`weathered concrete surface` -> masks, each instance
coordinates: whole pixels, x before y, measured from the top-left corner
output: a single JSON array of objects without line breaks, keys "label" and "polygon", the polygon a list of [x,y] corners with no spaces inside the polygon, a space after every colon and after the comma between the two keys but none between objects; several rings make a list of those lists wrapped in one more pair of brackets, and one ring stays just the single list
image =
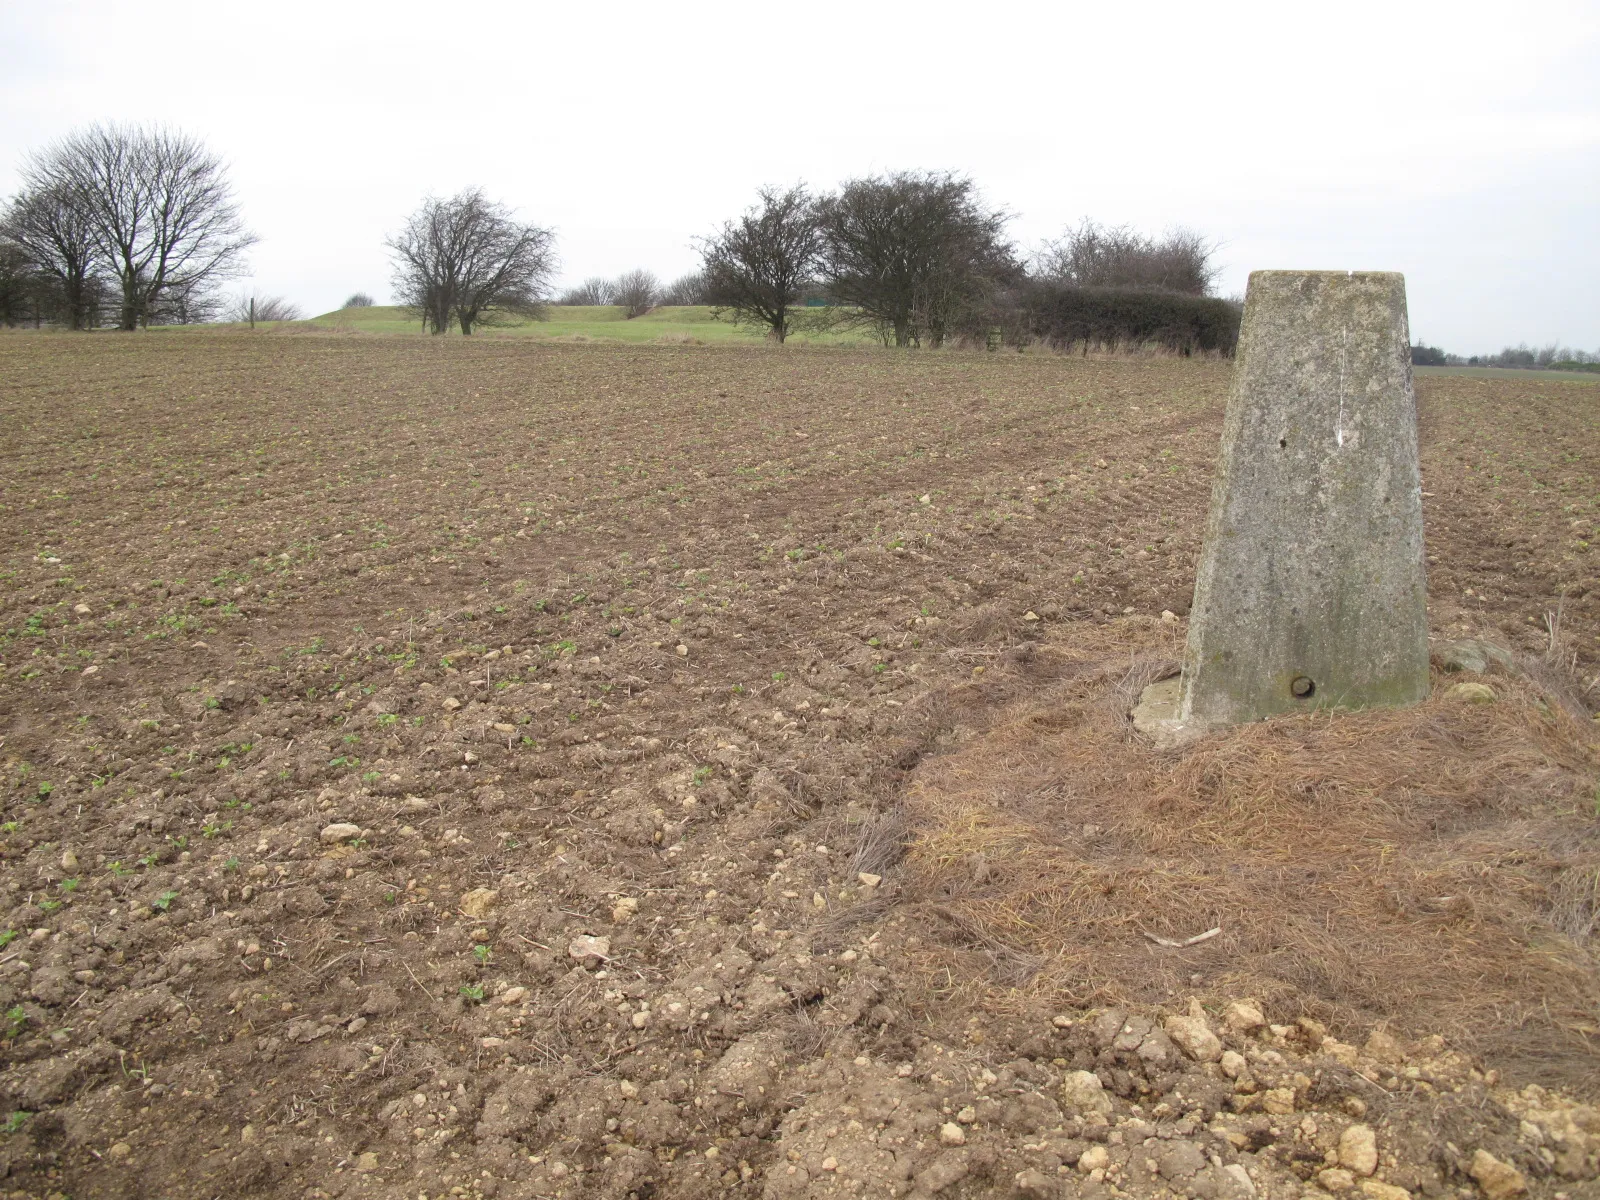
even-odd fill
[{"label": "weathered concrete surface", "polygon": [[1179,719],[1179,707],[1181,696],[1181,678],[1173,677],[1152,683],[1142,690],[1139,701],[1130,714],[1134,730],[1150,739],[1157,749],[1172,749],[1182,746],[1204,732],[1204,728],[1196,724],[1186,724]]},{"label": "weathered concrete surface", "polygon": [[1309,708],[1413,704],[1427,696],[1429,680],[1421,493],[1404,281],[1398,273],[1260,271],[1251,276],[1189,631],[1178,716],[1183,722],[1221,726]]}]

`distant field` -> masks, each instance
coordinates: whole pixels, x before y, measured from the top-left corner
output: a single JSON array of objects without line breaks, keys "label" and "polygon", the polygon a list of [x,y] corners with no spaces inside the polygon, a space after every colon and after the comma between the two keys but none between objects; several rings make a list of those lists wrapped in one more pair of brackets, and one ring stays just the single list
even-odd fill
[{"label": "distant field", "polygon": [[[573,341],[719,343],[764,341],[764,330],[714,318],[708,306],[678,306],[658,308],[644,316],[626,320],[622,309],[610,306],[551,306],[547,321],[522,321],[506,326],[480,327],[473,337],[527,337]],[[298,324],[353,332],[394,334],[421,333],[420,323],[398,306],[375,306],[366,308],[340,309]],[[794,340],[825,344],[859,344],[873,339],[862,330],[824,333],[801,331],[790,336]],[[454,329],[448,336],[460,336]]]},{"label": "distant field", "polygon": [[1446,366],[1442,367],[1414,367],[1414,373],[1420,376],[1461,376],[1490,379],[1519,380],[1551,380],[1600,382],[1600,374],[1585,372],[1538,369],[1525,369],[1461,366]]}]

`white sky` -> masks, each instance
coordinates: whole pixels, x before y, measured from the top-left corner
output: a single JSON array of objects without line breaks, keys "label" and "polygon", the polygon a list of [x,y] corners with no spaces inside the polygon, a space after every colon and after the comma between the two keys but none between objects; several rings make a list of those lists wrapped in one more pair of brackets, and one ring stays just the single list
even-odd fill
[{"label": "white sky", "polygon": [[408,3],[54,2],[5,5],[0,21],[0,194],[14,191],[19,156],[82,123],[106,118],[166,122],[200,135],[228,159],[246,219],[263,240],[252,254],[255,287],[324,312],[357,288],[387,297],[390,271],[382,240],[424,196],[476,184],[558,233],[565,281],[646,266],[667,280],[696,266],[691,239],[748,205],[758,184],[804,180],[824,189],[856,174],[904,167],[967,171],[992,201],[1018,214],[1011,232],[1026,247],[1086,215],[1150,230],[1186,223],[1222,241],[1223,292],[1240,293],[1251,268],[1399,269],[1407,273],[1413,335],[1464,354],[1550,340],[1600,350],[1600,4],[1563,2],[1337,3],[878,3]]}]

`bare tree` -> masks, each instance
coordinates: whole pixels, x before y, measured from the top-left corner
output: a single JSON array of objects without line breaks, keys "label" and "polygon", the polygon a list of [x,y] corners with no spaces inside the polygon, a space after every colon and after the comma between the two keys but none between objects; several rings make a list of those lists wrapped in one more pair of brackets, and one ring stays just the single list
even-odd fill
[{"label": "bare tree", "polygon": [[821,253],[822,240],[813,199],[802,184],[783,191],[768,187],[759,190],[760,205],[747,210],[738,221],[725,223],[719,233],[700,242],[707,291],[717,308],[732,312],[735,322],[745,321],[766,325],[779,343],[786,341],[796,308],[803,302],[803,291],[811,281]]},{"label": "bare tree", "polygon": [[617,278],[613,285],[613,296],[612,303],[625,309],[627,320],[646,314],[660,302],[660,282],[654,274],[641,268],[625,273]]},{"label": "bare tree", "polygon": [[300,320],[304,314],[300,306],[282,297],[276,296],[262,296],[252,293],[245,293],[237,296],[230,302],[222,319],[232,322],[249,324],[253,329],[256,322],[278,322]]},{"label": "bare tree", "polygon": [[15,243],[0,238],[0,326],[13,327],[32,319],[36,325],[42,320],[40,298],[41,276],[24,250]]},{"label": "bare tree", "polygon": [[1035,274],[1048,280],[1080,286],[1162,291],[1193,295],[1209,295],[1220,269],[1211,263],[1217,245],[1193,230],[1177,226],[1156,239],[1139,233],[1127,225],[1106,227],[1086,218],[1077,227],[1069,227],[1061,238],[1045,243],[1035,258]]},{"label": "bare tree", "polygon": [[509,207],[487,200],[480,188],[470,188],[447,200],[428,197],[400,232],[386,242],[394,255],[396,292],[402,303],[418,314],[433,333],[442,334],[454,318],[465,336],[476,326],[498,323],[507,313],[535,319],[543,317],[549,283],[555,267],[553,231],[516,221]]},{"label": "bare tree", "polygon": [[199,282],[181,282],[163,289],[146,314],[145,324],[150,325],[177,325],[208,323],[220,319],[226,304],[226,298],[213,286]]},{"label": "bare tree", "polygon": [[822,236],[821,273],[829,294],[841,304],[852,306],[877,328],[884,341],[900,346],[943,343],[966,313],[983,307],[996,289],[1019,273],[1012,247],[1002,236],[1009,214],[984,209],[973,181],[951,173],[899,172],[849,181],[838,194],[818,203]]},{"label": "bare tree", "polygon": [[373,297],[367,293],[358,291],[349,296],[341,307],[346,309],[372,307],[375,303]]},{"label": "bare tree", "polygon": [[120,328],[131,329],[150,322],[165,292],[195,299],[241,269],[243,253],[256,239],[244,229],[222,162],[196,138],[168,128],[111,124],[89,126],[28,157],[21,172],[27,192],[61,190],[70,196],[93,231],[98,251],[121,287]]},{"label": "bare tree", "polygon": [[709,296],[705,274],[699,271],[681,276],[663,289],[660,304],[675,306],[697,306],[709,303]]},{"label": "bare tree", "polygon": [[105,288],[96,271],[100,256],[95,230],[81,198],[65,185],[56,184],[24,191],[12,201],[0,223],[0,235],[15,245],[37,272],[51,280],[51,290],[58,299],[56,317],[73,330],[81,330],[97,325]]},{"label": "bare tree", "polygon": [[612,281],[596,276],[586,279],[580,284],[565,291],[557,303],[567,306],[611,306],[614,302],[615,285]]}]

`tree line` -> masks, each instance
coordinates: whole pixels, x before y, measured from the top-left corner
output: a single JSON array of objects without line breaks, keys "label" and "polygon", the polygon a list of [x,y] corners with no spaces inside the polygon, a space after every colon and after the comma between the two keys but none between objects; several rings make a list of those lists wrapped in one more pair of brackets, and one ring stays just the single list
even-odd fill
[{"label": "tree line", "polygon": [[1495,354],[1464,356],[1447,352],[1441,348],[1421,343],[1411,346],[1412,364],[1419,366],[1476,366],[1516,369],[1548,369],[1594,371],[1600,368],[1600,351],[1590,352],[1553,342],[1542,347],[1534,348],[1524,343],[1516,347],[1507,347]]},{"label": "tree line", "polygon": [[[759,325],[780,343],[798,328],[867,327],[887,345],[937,347],[957,337],[1016,343],[1042,339],[1057,345],[1155,341],[1181,350],[1230,350],[1237,331],[1237,306],[1213,297],[1215,245],[1183,228],[1156,238],[1087,220],[1026,256],[1006,234],[1013,215],[986,202],[972,179],[952,172],[901,171],[852,178],[830,193],[799,186],[759,189],[754,205],[696,241],[701,269],[667,284],[642,268],[613,279],[594,277],[555,296],[556,235],[473,187],[447,198],[428,197],[388,239],[396,300],[433,334],[543,316],[550,303],[615,305],[631,318],[662,304],[706,304],[728,320]],[[88,126],[24,157],[19,192],[0,210],[0,323],[47,322],[77,329],[226,319],[250,323],[297,318],[299,309],[278,296],[224,296],[221,286],[245,272],[245,253],[256,240],[243,223],[224,165],[199,139],[173,129],[112,123]],[[350,305],[371,304],[371,297],[357,292]]]},{"label": "tree line", "polygon": [[[1085,220],[1026,259],[1005,233],[1012,215],[986,205],[973,180],[955,173],[906,171],[850,179],[836,192],[816,194],[804,186],[760,189],[756,204],[697,242],[702,269],[664,286],[647,270],[633,270],[616,279],[592,277],[555,298],[558,304],[618,306],[631,318],[664,303],[709,305],[733,321],[761,325],[780,343],[799,327],[866,326],[887,345],[937,347],[958,336],[1017,343],[1041,339],[1060,346],[1153,341],[1176,349],[1230,352],[1237,337],[1238,305],[1213,297],[1215,245],[1195,232],[1178,228],[1158,238]],[[510,212],[471,189],[449,200],[428,199],[389,245],[395,256],[395,291],[428,329],[438,334],[455,324],[465,333],[497,315],[539,316],[554,269],[554,232],[519,223]],[[444,297],[469,296],[447,312]]]},{"label": "tree line", "polygon": [[79,330],[109,322],[127,331],[150,324],[215,319],[224,305],[219,285],[243,272],[245,251],[257,240],[244,226],[221,160],[196,138],[167,128],[97,123],[24,157],[21,189],[0,214],[0,321],[46,320]]}]

